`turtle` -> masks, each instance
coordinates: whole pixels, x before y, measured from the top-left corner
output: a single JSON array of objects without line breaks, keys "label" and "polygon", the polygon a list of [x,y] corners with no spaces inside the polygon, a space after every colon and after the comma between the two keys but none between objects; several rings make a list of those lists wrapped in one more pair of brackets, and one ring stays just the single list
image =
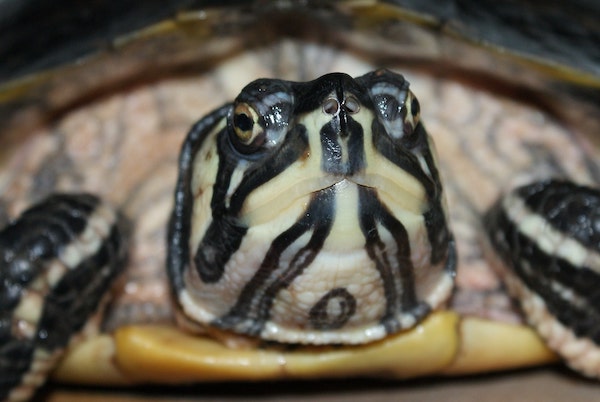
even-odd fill
[{"label": "turtle", "polygon": [[[387,373],[394,377],[403,378],[440,373],[467,373],[554,361],[555,357],[513,312],[512,306],[495,274],[481,267],[483,260],[481,248],[470,248],[485,230],[479,222],[481,211],[492,205],[496,195],[527,179],[546,179],[550,176],[575,178],[582,184],[594,185],[598,182],[597,151],[591,138],[582,137],[554,122],[552,113],[544,113],[528,104],[503,98],[501,102],[489,107],[498,114],[469,109],[451,111],[455,119],[439,120],[457,126],[463,137],[455,137],[453,131],[431,118],[424,118],[427,130],[435,139],[440,156],[437,170],[432,153],[421,160],[429,172],[443,177],[433,180],[436,194],[446,193],[448,207],[442,197],[435,199],[434,217],[442,221],[449,219],[449,229],[440,240],[445,279],[456,276],[458,288],[452,296],[449,310],[427,314],[444,302],[439,300],[434,306],[419,303],[415,310],[403,317],[390,319],[376,329],[366,345],[342,346],[344,339],[334,339],[334,346],[323,345],[299,347],[303,335],[297,333],[284,341],[276,336],[281,330],[265,330],[269,320],[253,320],[240,323],[227,316],[208,328],[208,336],[190,335],[175,328],[171,317],[173,312],[170,302],[154,303],[149,301],[154,294],[168,295],[166,274],[129,270],[129,277],[118,279],[114,289],[122,295],[109,304],[101,335],[94,335],[92,326],[86,326],[88,341],[78,344],[74,341],[55,374],[55,378],[85,383],[122,384],[152,381],[166,383],[215,380],[328,377]],[[3,196],[14,194],[5,204],[11,212],[25,209],[25,205],[57,190],[85,190],[101,192],[122,209],[122,216],[107,209],[92,195],[76,196],[74,210],[86,216],[100,205],[98,214],[107,216],[120,226],[127,219],[137,224],[117,230],[129,239],[130,244],[115,240],[113,254],[119,267],[126,248],[130,250],[129,261],[135,268],[164,264],[164,257],[154,258],[164,252],[164,237],[158,227],[165,228],[175,183],[186,184],[175,179],[176,158],[172,155],[164,157],[160,152],[169,141],[178,146],[187,127],[168,127],[180,118],[189,124],[208,112],[190,132],[190,138],[210,125],[221,124],[228,114],[228,141],[237,139],[243,141],[232,149],[232,156],[247,153],[263,139],[258,122],[265,115],[257,112],[246,98],[253,85],[306,88],[305,100],[320,87],[292,84],[287,80],[253,81],[234,68],[241,65],[248,69],[255,64],[262,75],[265,67],[249,58],[247,53],[224,56],[230,48],[218,50],[218,58],[223,58],[216,73],[222,77],[218,85],[196,81],[188,75],[173,84],[186,95],[174,101],[181,109],[163,109],[160,121],[162,133],[176,131],[181,134],[175,139],[162,135],[154,141],[161,141],[149,151],[139,149],[137,140],[148,141],[151,136],[143,137],[156,122],[140,119],[143,124],[123,139],[120,132],[127,127],[127,120],[111,119],[104,123],[103,116],[122,107],[130,111],[143,110],[152,101],[161,102],[161,91],[167,92],[161,81],[155,84],[158,95],[151,99],[144,93],[125,101],[113,98],[103,108],[96,105],[91,118],[88,109],[71,110],[72,95],[59,93],[51,97],[47,107],[56,113],[71,112],[64,120],[56,120],[51,124],[52,135],[35,132],[27,136],[12,134],[9,127],[5,136],[13,157],[5,157],[3,171],[9,172],[3,182]],[[365,72],[375,68],[356,55],[342,55],[318,41],[306,43],[294,38],[262,50],[262,60],[280,57],[275,74],[281,78],[286,75],[287,62],[302,66],[299,81],[327,83],[333,81],[356,82],[347,75],[320,75],[339,69],[354,76],[366,77]],[[379,76],[388,77],[380,83],[399,82],[395,95],[413,100],[403,105],[401,123],[418,133],[424,126],[419,123],[421,115],[445,103],[439,99],[460,104],[462,96],[475,96],[481,104],[489,101],[486,92],[475,86],[469,95],[455,85],[445,86],[427,77],[445,77],[424,64],[419,66],[426,74],[415,72],[414,64],[406,74],[412,83],[421,102],[403,87],[407,81],[379,70],[361,81],[375,82]],[[311,338],[317,338],[327,327],[331,336],[339,322],[328,317],[332,310],[347,312],[338,316],[348,320],[347,310],[357,310],[356,302],[347,288],[334,288],[318,299],[309,299],[314,311],[311,325],[321,328]],[[39,75],[4,89],[10,107],[20,106],[17,117],[31,111],[27,98],[41,94],[52,96],[52,82]],[[377,108],[363,104],[364,99],[334,97],[319,101],[319,116],[347,115]],[[238,248],[227,243],[232,237],[222,237],[222,230],[231,235],[227,222],[213,224],[214,237],[203,258],[207,259],[222,258],[222,253],[211,252],[214,247]],[[500,202],[489,213],[487,222],[504,222],[491,224],[492,239],[501,246],[504,240],[494,233],[497,226],[509,226],[504,203]],[[88,79],[101,71],[104,62],[101,58],[83,67],[82,73],[72,76],[83,80],[83,88],[94,88]],[[509,345],[500,342],[495,355],[481,355],[477,341],[483,337],[489,343],[492,335],[499,339],[510,339]],[[250,304],[239,304],[245,315],[259,315],[266,310],[247,312],[257,303],[277,303],[272,299],[260,298],[260,294],[249,294]],[[222,92],[241,93],[233,108],[232,103],[209,114],[210,109],[229,99],[213,99]],[[516,120],[523,114],[528,129],[510,128],[500,129],[507,113]],[[189,319],[191,312],[177,315],[179,323],[191,334],[199,330],[197,322]],[[173,218],[171,222],[170,248],[175,250],[183,244],[178,236],[177,219]],[[183,87],[206,90],[208,99],[190,101]],[[132,153],[118,169],[124,174],[112,174],[118,159],[113,156],[122,148]],[[121,62],[128,65],[127,54],[143,55],[144,47],[135,43],[129,46]],[[544,192],[549,188],[551,193],[564,184],[542,181],[532,188]],[[465,272],[473,273],[479,293],[463,291],[468,276]],[[382,5],[377,4],[369,8],[354,8],[355,15],[372,15],[381,10]],[[518,203],[529,198],[517,195],[532,191],[530,187],[523,187],[506,202]],[[479,129],[473,134],[462,132],[478,123],[489,129],[483,140]],[[183,289],[176,282],[188,281],[171,268],[173,289]],[[159,322],[154,325],[123,325],[123,319],[131,320],[134,315],[141,322]],[[275,8],[278,17],[287,22],[292,10]],[[185,261],[172,253],[169,258],[170,268]],[[134,305],[129,298],[133,294],[147,298],[142,304]],[[269,214],[283,207],[276,203],[257,214]],[[51,212],[54,198],[39,208],[50,208],[48,215],[60,215],[60,211]],[[181,212],[190,206],[189,201],[175,200]],[[318,12],[302,9],[310,18],[320,21]],[[327,226],[327,214],[311,222]],[[143,242],[139,230],[145,224],[150,226]],[[274,123],[281,123],[286,110],[279,110]],[[517,133],[514,138],[496,139],[505,132]],[[214,153],[207,150],[202,154],[205,159],[217,159]],[[150,219],[139,219],[142,215],[159,217],[160,225]],[[295,189],[288,187],[281,195],[283,201]],[[412,330],[402,328],[412,326],[417,318],[425,318]],[[193,155],[183,149],[181,162]],[[455,246],[457,251],[458,271],[454,273]],[[94,361],[98,365],[84,366],[82,361]],[[154,158],[147,167],[141,167],[150,156]],[[316,209],[310,213],[321,213],[316,203],[309,203]],[[587,87],[593,85],[593,78],[584,80]],[[35,172],[28,176],[16,174],[21,171]],[[231,337],[229,333],[232,329],[242,336]],[[380,208],[378,219],[383,219],[384,208]],[[337,169],[332,155],[330,169]],[[473,161],[479,164],[476,170],[469,166]],[[496,154],[485,154],[485,149],[493,149]],[[74,128],[76,134],[68,136],[69,128]],[[103,165],[104,171],[93,172],[98,166]],[[124,191],[117,194],[111,190],[118,187]],[[453,153],[470,158],[452,158]],[[434,226],[444,228],[447,224],[438,222]],[[189,117],[183,118],[176,113],[189,113]],[[290,342],[296,345],[290,349],[284,345]],[[241,88],[251,81],[250,90]],[[577,74],[576,79],[586,78],[585,74]],[[201,180],[217,180],[211,175]],[[287,99],[278,99],[285,107]],[[475,182],[480,188],[468,188]],[[478,197],[469,197],[477,189]],[[527,348],[528,354],[516,353]],[[341,5],[338,12],[348,12]],[[390,66],[398,60],[384,62]],[[276,93],[290,94],[288,89]],[[184,60],[187,53],[179,50]],[[444,111],[438,111],[437,116],[444,116]],[[365,343],[359,339],[349,343]],[[77,158],[88,159],[80,164]],[[498,155],[510,161],[504,163]],[[219,265],[207,264],[208,269]],[[506,84],[502,79],[494,83]],[[520,148],[509,148],[516,143]],[[376,205],[387,205],[377,200]],[[564,104],[572,101],[565,97]],[[375,86],[365,85],[373,91]],[[583,107],[574,111],[581,113]],[[318,343],[329,343],[322,339]]]}]

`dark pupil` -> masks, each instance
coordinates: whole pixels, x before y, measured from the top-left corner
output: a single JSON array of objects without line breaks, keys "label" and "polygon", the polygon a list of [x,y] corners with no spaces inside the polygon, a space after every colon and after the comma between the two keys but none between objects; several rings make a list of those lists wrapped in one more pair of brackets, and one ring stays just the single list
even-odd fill
[{"label": "dark pupil", "polygon": [[417,116],[420,112],[420,106],[418,100],[415,98],[413,98],[411,106],[411,112],[413,116]]},{"label": "dark pupil", "polygon": [[239,129],[243,131],[248,131],[252,130],[254,122],[253,121],[247,114],[241,113],[240,114],[236,114],[234,117],[234,125]]}]

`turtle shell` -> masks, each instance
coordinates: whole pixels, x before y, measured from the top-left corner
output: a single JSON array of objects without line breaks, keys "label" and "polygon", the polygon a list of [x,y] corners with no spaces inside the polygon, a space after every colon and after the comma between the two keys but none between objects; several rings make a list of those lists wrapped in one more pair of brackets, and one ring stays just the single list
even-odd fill
[{"label": "turtle shell", "polygon": [[[481,254],[479,216],[505,190],[528,179],[559,175],[592,185],[600,182],[597,147],[599,70],[596,26],[586,23],[590,5],[570,4],[573,13],[562,13],[558,6],[544,8],[523,2],[506,7],[486,5],[433,7],[432,1],[398,5],[392,3],[275,5],[183,6],[175,2],[149,2],[145,14],[123,13],[127,5],[72,7],[73,13],[56,14],[34,1],[1,14],[14,17],[0,21],[0,32],[9,33],[0,50],[6,61],[1,67],[0,115],[3,149],[2,162],[3,216],[14,216],[27,205],[55,191],[93,191],[121,208],[134,223],[130,267],[116,291],[101,334],[73,348],[54,375],[58,380],[90,384],[177,383],[200,381],[381,375],[404,378],[426,375],[476,373],[550,362],[556,359],[524,324]],[[422,104],[422,117],[438,146],[440,169],[446,184],[451,223],[456,234],[460,259],[457,290],[446,312],[434,314],[415,330],[362,347],[289,350],[229,349],[211,339],[187,335],[174,327],[164,268],[165,223],[170,210],[179,144],[190,125],[213,108],[234,97],[245,84],[260,76],[307,80],[335,70],[357,76],[380,65],[404,72]],[[42,12],[46,16],[48,35],[30,34],[31,19]],[[66,27],[67,34],[53,28],[58,25]]]}]

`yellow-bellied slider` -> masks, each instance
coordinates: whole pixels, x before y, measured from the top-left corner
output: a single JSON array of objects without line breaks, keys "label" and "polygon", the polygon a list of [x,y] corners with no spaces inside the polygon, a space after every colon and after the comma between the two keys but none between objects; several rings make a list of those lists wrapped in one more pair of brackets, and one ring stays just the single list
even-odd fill
[{"label": "yellow-bellied slider", "polygon": [[[536,63],[525,65],[454,41],[400,21],[401,14],[392,5],[378,4],[363,6],[348,3],[329,8],[307,9],[278,5],[263,11],[256,7],[250,17],[235,8],[209,9],[189,20],[190,13],[112,42],[115,50],[86,55],[84,61],[9,81],[2,90],[5,151],[2,186],[6,209],[14,212],[54,191],[93,191],[111,200],[132,223],[129,276],[117,286],[120,297],[111,305],[102,334],[72,348],[56,374],[60,378],[88,383],[184,382],[214,380],[325,377],[378,374],[385,371],[402,378],[446,372],[477,372],[549,361],[555,358],[526,327],[520,326],[496,276],[485,267],[478,241],[484,230],[478,219],[498,194],[527,179],[568,178],[592,185],[597,183],[597,150],[593,147],[594,122],[585,120],[595,109],[587,89],[598,85],[594,65],[578,64],[585,72],[570,69],[568,60],[541,53]],[[287,348],[252,343],[244,349],[225,347],[221,331],[208,331],[220,341],[190,335],[164,323],[171,314],[170,302],[152,302],[154,295],[165,298],[167,292],[165,275],[149,268],[164,266],[163,234],[173,189],[176,150],[185,126],[241,91],[241,87],[261,75],[306,81],[336,69],[359,76],[378,65],[403,66],[423,106],[424,120],[440,152],[440,171],[448,197],[450,220],[458,247],[458,288],[446,311],[431,315],[414,330],[397,335],[388,335],[411,323],[414,313],[387,322],[385,331],[369,329],[386,337],[363,346]],[[230,113],[228,138],[244,141],[230,150],[242,154],[265,139],[257,122],[266,115],[251,102],[238,99],[235,108],[222,109],[200,125],[217,124]],[[313,224],[327,222],[327,215],[297,193],[293,175],[275,187],[254,198],[261,206],[245,223],[294,211],[294,222],[305,204],[312,205]],[[327,312],[357,309],[351,290],[337,286],[309,297],[305,311],[313,311],[312,327],[340,325],[327,319]],[[372,104],[343,96],[319,98],[319,117],[336,116],[377,110],[373,99],[387,92],[365,84]],[[311,87],[299,85],[293,97],[307,100],[332,80],[353,82],[345,76],[328,76]],[[279,303],[298,291],[276,298],[247,297],[246,316],[264,315],[260,303]],[[276,325],[265,332],[223,319],[218,327],[258,336],[286,332]],[[328,164],[316,164],[314,140],[304,158],[303,172],[313,174]],[[230,197],[217,178],[218,164],[208,165],[208,184],[195,188],[199,194],[216,185]],[[459,24],[462,13],[456,9],[444,27],[480,39]],[[416,112],[393,122],[418,127],[419,111],[414,107],[401,110]],[[423,189],[413,179],[412,209],[421,208]],[[213,224],[217,245],[225,245],[230,237],[218,237],[229,222]],[[383,261],[382,252],[390,247],[371,247],[369,261]],[[361,227],[361,223],[334,227],[328,228],[337,234]],[[240,180],[248,166],[237,166],[228,181]],[[133,93],[128,96],[110,95],[127,82]],[[357,211],[359,196],[334,197],[336,201],[347,200]],[[329,142],[329,161],[345,160]],[[160,322],[158,326],[122,324],[135,316],[139,322]],[[284,340],[273,335],[271,340],[303,343],[301,334]],[[506,45],[518,57],[520,37]],[[328,286],[325,280],[314,279],[302,287]],[[140,85],[145,79],[154,82],[151,92],[143,92]],[[19,294],[23,310],[37,302]],[[222,160],[213,150],[201,153],[205,159]],[[539,93],[545,94],[542,111],[528,103],[539,102]],[[479,345],[487,346],[498,338],[497,346],[482,354]],[[50,118],[49,133],[35,126]],[[348,173],[337,169],[332,162],[328,168],[334,176]],[[573,97],[566,89],[567,83],[579,84]],[[307,104],[292,109],[310,117]],[[339,46],[361,50],[342,56]],[[433,166],[413,156],[431,175]],[[282,138],[268,137],[267,143],[277,147]],[[554,73],[550,77],[536,72],[540,66]],[[198,215],[211,203],[202,197]],[[269,230],[284,229],[286,222],[278,222]],[[372,292],[374,300],[382,300],[376,289],[365,288]],[[280,319],[295,319],[284,309]],[[7,77],[19,64],[8,64]],[[105,105],[90,101],[99,94]],[[299,253],[295,261],[315,256]],[[156,104],[155,114],[142,113]],[[404,47],[389,38],[405,39]],[[317,229],[311,226],[298,240]],[[278,110],[276,120],[290,111]],[[141,302],[134,304],[131,296],[141,296]],[[529,9],[539,17],[545,10]],[[384,226],[381,213],[375,226]],[[166,70],[176,78],[163,79]],[[396,90],[399,99],[409,92]],[[207,55],[212,62],[197,63]],[[594,29],[583,26],[591,38]],[[291,23],[297,17],[307,24]],[[387,228],[385,237],[397,233]],[[536,55],[529,48],[523,56]],[[336,345],[345,339],[332,337]],[[450,63],[449,56],[462,55]],[[289,239],[285,251],[295,243]],[[148,75],[139,76],[142,66]],[[233,307],[225,302],[220,309]],[[248,250],[260,249],[252,243]]]}]

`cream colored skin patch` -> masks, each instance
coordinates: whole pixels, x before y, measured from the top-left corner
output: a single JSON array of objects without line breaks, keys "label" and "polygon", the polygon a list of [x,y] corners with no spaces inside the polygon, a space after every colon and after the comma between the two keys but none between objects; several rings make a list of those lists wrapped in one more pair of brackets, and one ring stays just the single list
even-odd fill
[{"label": "cream colored skin patch", "polygon": [[579,242],[565,234],[553,228],[544,217],[536,213],[526,206],[524,201],[518,196],[514,194],[510,194],[503,199],[503,208],[510,220],[516,223],[520,233],[531,239],[535,239],[538,247],[547,254],[553,255],[566,261],[575,267],[585,267],[590,269],[597,273],[600,273],[600,254],[596,251],[592,249],[588,249]]},{"label": "cream colored skin patch", "polygon": [[197,153],[194,159],[194,166],[198,166],[193,170],[192,183],[192,187],[197,190],[193,194],[194,200],[194,204],[192,224],[192,236],[189,243],[197,245],[200,241],[199,234],[204,233],[210,220],[211,213],[210,202],[212,197],[214,184],[216,180],[219,157],[216,151],[216,136],[218,132],[224,128],[224,122],[215,128],[205,141],[204,145]]}]

